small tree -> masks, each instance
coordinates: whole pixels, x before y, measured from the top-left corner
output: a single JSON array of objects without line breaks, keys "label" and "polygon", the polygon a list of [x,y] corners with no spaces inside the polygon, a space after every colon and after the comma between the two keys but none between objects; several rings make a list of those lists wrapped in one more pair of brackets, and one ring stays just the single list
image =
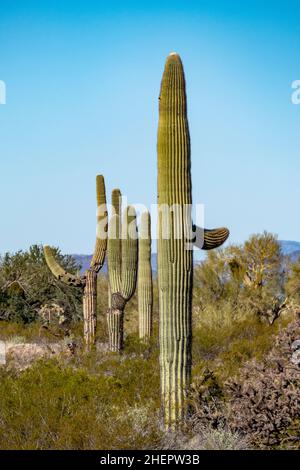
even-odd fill
[{"label": "small tree", "polygon": [[222,303],[228,302],[234,315],[235,309],[251,309],[262,319],[267,320],[271,323],[279,316],[280,312],[285,305],[284,298],[284,281],[283,256],[277,238],[272,234],[266,232],[253,235],[241,246],[233,245],[225,249],[221,249],[208,253],[206,260],[199,265],[195,271],[194,294],[194,304],[203,309],[209,305],[219,309]]},{"label": "small tree", "polygon": [[[43,247],[38,245],[33,245],[26,251],[19,251],[14,254],[6,253],[0,259],[0,319],[19,321],[27,323],[35,320],[39,309],[44,304],[50,301],[60,303],[71,317],[76,318],[81,317],[80,297],[76,289],[70,287],[64,286],[58,281],[54,279],[46,264],[43,251]],[[62,256],[59,250],[56,247],[55,254],[67,271],[75,272],[80,268],[71,256]]]},{"label": "small tree", "polygon": [[203,309],[207,304],[212,304],[216,305],[228,298],[228,296],[230,289],[230,284],[232,280],[230,268],[227,262],[228,255],[226,249],[216,249],[218,250],[208,251],[206,260],[197,266],[194,271],[194,295],[193,293],[194,303],[200,305]]},{"label": "small tree", "polygon": [[289,296],[299,304],[300,304],[300,257],[299,257],[296,262],[290,264],[289,269],[290,267],[289,272],[287,277],[286,288],[286,292],[288,296]]}]

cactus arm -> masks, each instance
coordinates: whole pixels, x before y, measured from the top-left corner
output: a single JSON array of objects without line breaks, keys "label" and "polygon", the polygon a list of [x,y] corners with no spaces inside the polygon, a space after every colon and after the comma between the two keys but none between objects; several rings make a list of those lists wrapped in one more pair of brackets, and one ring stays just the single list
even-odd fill
[{"label": "cactus arm", "polygon": [[123,219],[122,230],[122,279],[121,296],[127,301],[131,298],[135,290],[137,277],[138,255],[138,240],[137,236],[136,213],[133,206],[128,206],[125,210]]},{"label": "cactus arm", "polygon": [[220,228],[214,229],[204,229],[204,242],[202,248],[204,250],[210,250],[221,246],[228,238],[230,233],[228,229],[224,227]]},{"label": "cactus arm", "polygon": [[52,248],[46,245],[44,247],[44,251],[45,259],[49,268],[55,277],[59,280],[70,286],[83,288],[85,284],[85,280],[80,277],[67,272],[56,260],[54,256],[54,253]]},{"label": "cactus arm", "polygon": [[113,213],[119,216],[121,216],[121,211],[122,197],[120,189],[116,188],[112,190],[112,203]]},{"label": "cactus arm", "polygon": [[120,227],[119,215],[115,214],[110,219],[108,227],[108,267],[109,281],[111,293],[119,293],[121,290],[121,242],[120,238],[117,234],[119,225]]},{"label": "cactus arm", "polygon": [[194,225],[194,231],[196,232],[196,236],[194,246],[203,250],[209,250],[220,247],[227,239],[229,236],[229,230],[225,227],[213,229],[202,229]]},{"label": "cactus arm", "polygon": [[118,189],[114,189],[111,196],[113,212],[108,225],[108,242],[107,246],[108,266],[108,271],[110,287],[111,293],[121,292],[121,267],[122,263],[121,242],[121,217],[120,213],[121,207],[121,191]]},{"label": "cactus arm", "polygon": [[106,195],[104,177],[101,175],[97,175],[96,180],[96,186],[97,208],[97,235],[95,247],[93,257],[90,266],[91,269],[97,273],[99,272],[103,265],[105,260],[107,245],[107,216],[106,199]]}]

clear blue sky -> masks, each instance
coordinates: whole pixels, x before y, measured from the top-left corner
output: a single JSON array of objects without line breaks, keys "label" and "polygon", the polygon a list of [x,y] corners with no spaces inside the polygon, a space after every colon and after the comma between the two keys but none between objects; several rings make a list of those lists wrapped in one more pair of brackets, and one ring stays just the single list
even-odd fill
[{"label": "clear blue sky", "polygon": [[193,200],[205,204],[205,226],[227,225],[231,231],[231,242],[242,242],[252,233],[267,230],[278,234],[281,239],[300,240],[300,160],[299,150],[300,106],[291,104],[291,82],[300,78],[300,20],[299,1],[175,1],[66,1],[0,0],[0,77],[7,85],[7,105],[0,105],[0,252],[25,249],[32,243],[47,243],[60,246],[63,252],[90,253],[93,247],[95,232],[95,175],[100,172],[106,176],[108,196],[112,188],[119,186],[130,202],[156,203],[156,139],[159,86],[166,56],[174,50],[180,53],[185,67],[192,149]]}]

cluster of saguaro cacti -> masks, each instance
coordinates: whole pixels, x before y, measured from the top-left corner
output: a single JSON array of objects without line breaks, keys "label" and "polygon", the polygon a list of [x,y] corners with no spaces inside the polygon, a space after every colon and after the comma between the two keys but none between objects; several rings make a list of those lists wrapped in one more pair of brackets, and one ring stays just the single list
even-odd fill
[{"label": "cluster of saguaro cacti", "polygon": [[138,259],[138,241],[135,209],[131,206],[126,207],[122,219],[121,212],[121,192],[117,189],[112,192],[112,204],[114,211],[109,221],[108,234],[108,253],[107,251],[108,263],[109,287],[110,295],[109,308],[107,314],[107,320],[109,339],[109,347],[111,351],[119,352],[123,349],[124,331],[124,311],[126,304],[132,296],[135,290],[136,286]]},{"label": "cluster of saguaro cacti", "polygon": [[44,247],[45,258],[49,268],[57,279],[71,286],[79,288],[83,290],[83,307],[84,329],[84,338],[86,347],[89,351],[94,343],[95,339],[96,326],[97,292],[97,274],[103,266],[106,254],[107,240],[107,221],[106,200],[105,183],[102,175],[98,175],[96,179],[97,209],[97,234],[94,252],[90,267],[82,276],[70,274],[61,267],[55,258],[51,247],[47,246]]},{"label": "cluster of saguaro cacti", "polygon": [[139,229],[139,251],[138,274],[138,301],[139,323],[139,338],[146,341],[151,337],[152,331],[152,317],[153,295],[152,277],[151,256],[151,221],[149,212],[142,212]]},{"label": "cluster of saguaro cacti", "polygon": [[[226,228],[209,230],[196,227],[192,224],[191,208],[192,202],[190,140],[188,124],[184,71],[180,57],[173,52],[167,59],[160,89],[157,154],[158,158],[158,274],[161,393],[165,427],[173,428],[187,416],[187,395],[191,374],[192,319],[193,245],[206,250],[218,247],[228,238],[229,232]],[[88,349],[94,343],[96,323],[96,286],[97,274],[104,262],[107,246],[108,252],[109,301],[107,316],[110,351],[119,352],[123,349],[124,327],[124,311],[126,304],[134,293],[138,277],[139,335],[144,341],[150,338],[152,330],[152,305],[153,299],[151,261],[151,226],[150,215],[147,211],[141,215],[139,244],[135,209],[129,205],[122,216],[120,190],[116,189],[112,192],[113,213],[108,224],[108,237],[98,235],[91,266],[82,277],[67,273],[57,262],[50,247],[45,246],[45,256],[50,269],[57,278],[71,286],[83,288],[84,335]],[[97,205],[106,207],[98,217],[98,225],[107,219],[104,178],[97,176]]]},{"label": "cluster of saguaro cacti", "polygon": [[[157,150],[158,156],[158,207],[159,211],[158,224],[158,275],[160,326],[160,360],[162,404],[166,428],[172,428],[185,418],[187,410],[187,392],[191,375],[192,314],[191,309],[193,273],[193,252],[188,246],[193,239],[191,212],[192,195],[191,180],[190,141],[188,123],[184,72],[180,57],[173,53],[168,56],[162,80],[159,101],[159,117]],[[221,245],[228,238],[229,230],[223,229],[204,230],[202,249],[211,249]],[[176,209],[164,221],[164,212],[159,208],[166,207],[174,209],[174,205]],[[168,224],[167,230],[168,236],[164,236]]]}]

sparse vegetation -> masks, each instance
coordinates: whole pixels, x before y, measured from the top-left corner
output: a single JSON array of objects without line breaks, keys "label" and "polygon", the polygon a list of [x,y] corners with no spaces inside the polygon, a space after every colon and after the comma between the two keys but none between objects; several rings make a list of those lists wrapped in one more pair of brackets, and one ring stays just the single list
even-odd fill
[{"label": "sparse vegetation", "polygon": [[[261,448],[298,448],[299,410],[294,406],[278,406],[275,399],[273,409],[267,406],[270,397],[277,393],[280,400],[294,400],[298,395],[285,394],[285,388],[280,388],[283,379],[289,381],[293,390],[297,390],[297,381],[291,379],[289,369],[280,370],[271,356],[287,362],[291,341],[300,336],[299,324],[294,320],[298,308],[283,311],[278,319],[272,324],[263,320],[250,305],[236,299],[245,295],[243,283],[237,285],[232,270],[226,267],[227,249],[210,253],[205,261],[195,268],[193,308],[193,353],[192,388],[189,400],[191,412],[190,418],[181,433],[175,435],[162,432],[159,393],[158,334],[158,304],[156,279],[154,279],[153,336],[148,346],[138,339],[138,312],[136,295],[128,302],[125,325],[125,348],[122,356],[107,352],[107,328],[105,314],[107,307],[107,278],[103,275],[99,276],[98,285],[99,290],[97,348],[88,354],[83,352],[83,333],[80,319],[73,319],[69,327],[69,338],[77,344],[76,353],[38,361],[22,372],[9,360],[7,367],[1,367],[0,394],[0,440],[2,449],[118,449],[155,448],[224,449]],[[52,325],[52,330],[41,328],[40,320],[25,323],[2,320],[0,324],[0,339],[12,342],[47,344],[64,339],[65,333],[59,324]],[[215,288],[214,276],[210,268],[215,257],[223,270],[228,269],[225,279],[226,285],[219,294]],[[263,412],[273,414],[275,419],[280,419],[282,424],[276,436],[268,438]],[[251,405],[248,383],[258,395],[263,388],[265,399],[260,403],[259,414]],[[200,286],[205,300],[205,305],[199,294]],[[218,301],[214,296],[213,292],[217,292]]]}]

